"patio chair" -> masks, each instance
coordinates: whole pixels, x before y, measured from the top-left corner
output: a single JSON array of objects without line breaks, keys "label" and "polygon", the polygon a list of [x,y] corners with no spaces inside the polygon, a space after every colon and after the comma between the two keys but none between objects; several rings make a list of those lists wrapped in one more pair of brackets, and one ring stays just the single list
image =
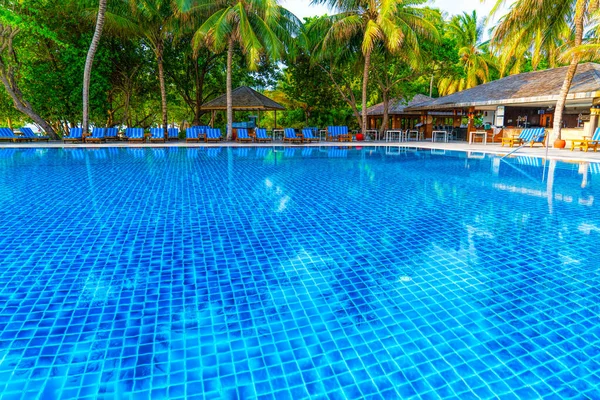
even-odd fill
[{"label": "patio chair", "polygon": [[161,127],[159,128],[151,128],[150,131],[151,134],[150,139],[151,142],[165,142],[164,131],[165,130]]},{"label": "patio chair", "polygon": [[63,141],[64,143],[69,142],[82,142],[83,140],[82,136],[83,132],[83,128],[71,128],[68,135],[67,136],[63,136]]},{"label": "patio chair", "polygon": [[304,128],[302,131],[303,141],[306,142],[310,143],[311,142],[316,142],[320,141],[320,138],[314,136],[314,132],[313,129],[309,128]]},{"label": "patio chair", "polygon": [[302,143],[302,138],[297,136],[295,130],[292,128],[285,128],[284,131],[284,135],[283,142],[300,143]]},{"label": "patio chair", "polygon": [[237,134],[236,141],[239,142],[252,142],[252,138],[250,137],[248,133],[248,129],[244,128],[238,128],[237,130]]},{"label": "patio chair", "polygon": [[142,128],[127,128],[125,131],[125,135],[127,138],[129,142],[137,142],[144,143],[146,138],[145,139],[144,129]]},{"label": "patio chair", "polygon": [[33,141],[49,141],[49,137],[47,135],[43,135],[35,134],[32,130],[31,128],[23,127],[19,129],[21,133],[22,133],[23,137],[30,139]]},{"label": "patio chair", "polygon": [[92,143],[92,142],[96,143],[100,143],[105,141],[105,128],[94,128],[90,136],[85,137],[85,142],[88,143],[88,142]]},{"label": "patio chair", "polygon": [[179,130],[180,129],[172,127],[174,128],[168,128],[168,136],[167,136],[169,141],[178,141],[179,139]]},{"label": "patio chair", "polygon": [[106,128],[104,133],[104,137],[105,141],[112,140],[117,140],[119,139],[118,134],[118,128],[110,127],[112,128]]},{"label": "patio chair", "polygon": [[210,128],[206,130],[205,142],[217,142],[222,140],[221,130],[218,128]]},{"label": "patio chair", "polygon": [[591,148],[593,148],[595,153],[600,143],[600,127],[597,127],[594,133],[591,137],[585,136],[580,140],[573,140],[571,144],[571,152],[576,148],[574,147],[579,147],[580,151],[586,150],[586,152]]},{"label": "patio chair", "polygon": [[266,129],[262,128],[256,128],[255,131],[255,141],[258,142],[272,142],[272,138],[267,135]]}]

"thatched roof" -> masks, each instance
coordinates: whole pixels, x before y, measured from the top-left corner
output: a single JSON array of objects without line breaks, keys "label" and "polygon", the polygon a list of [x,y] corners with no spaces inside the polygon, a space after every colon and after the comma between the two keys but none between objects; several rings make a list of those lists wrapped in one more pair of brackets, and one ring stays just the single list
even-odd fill
[{"label": "thatched roof", "polygon": [[[275,110],[285,110],[285,107],[254,90],[246,86],[242,86],[233,90],[232,93],[233,109],[237,111],[252,111]],[[203,110],[225,110],[227,106],[226,99],[226,94],[222,95],[205,104],[200,108]]]},{"label": "thatched roof", "polygon": [[[568,66],[546,70],[519,74],[510,76],[469,89],[409,107],[411,111],[501,105],[524,104],[529,103],[552,102],[557,101]],[[592,63],[579,64],[569,93],[568,100],[577,99],[592,99],[600,96],[600,64]]]},{"label": "thatched roof", "polygon": [[[428,96],[420,94],[416,94],[411,101],[407,103],[404,99],[394,99],[390,100],[389,109],[389,114],[392,115],[405,114],[405,108],[409,107],[432,100],[432,98]],[[384,103],[380,103],[367,109],[368,116],[378,116],[384,114]],[[413,112],[413,114],[419,114],[417,111],[417,113]]]}]

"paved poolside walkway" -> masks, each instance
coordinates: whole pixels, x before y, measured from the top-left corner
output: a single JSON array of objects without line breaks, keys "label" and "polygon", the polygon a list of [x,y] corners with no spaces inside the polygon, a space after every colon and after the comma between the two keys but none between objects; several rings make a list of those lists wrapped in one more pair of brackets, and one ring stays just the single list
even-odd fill
[{"label": "paved poolside walkway", "polygon": [[[472,144],[465,142],[452,142],[448,143],[423,141],[417,142],[391,142],[379,141],[357,142],[321,142],[301,145],[281,142],[263,143],[243,143],[231,142],[209,143],[188,143],[184,141],[161,143],[145,143],[111,142],[99,144],[88,143],[80,144],[66,144],[56,141],[55,142],[1,143],[0,148],[90,148],[113,147],[221,147],[280,147],[284,146],[297,147],[307,146],[314,147],[366,147],[387,146],[442,150],[461,151],[476,153],[488,153],[502,155],[515,150],[517,148],[502,147],[498,144],[490,144],[484,145],[480,143]],[[549,148],[548,153],[548,159],[583,161],[600,161],[600,152],[582,152],[578,150],[572,151],[568,149],[557,149]],[[547,149],[538,147],[533,148],[522,147],[515,154],[539,157],[545,157]]]}]

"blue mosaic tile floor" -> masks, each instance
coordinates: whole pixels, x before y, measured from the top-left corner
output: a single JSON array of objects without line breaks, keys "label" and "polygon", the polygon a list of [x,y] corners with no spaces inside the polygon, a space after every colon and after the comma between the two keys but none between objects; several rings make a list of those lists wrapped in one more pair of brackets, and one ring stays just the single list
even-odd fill
[{"label": "blue mosaic tile floor", "polygon": [[600,398],[600,251],[600,168],[594,164],[543,163],[527,156],[501,160],[479,154],[405,150],[392,147],[362,150],[326,148],[258,148],[0,149],[0,399],[248,398],[255,399],[349,398]]}]

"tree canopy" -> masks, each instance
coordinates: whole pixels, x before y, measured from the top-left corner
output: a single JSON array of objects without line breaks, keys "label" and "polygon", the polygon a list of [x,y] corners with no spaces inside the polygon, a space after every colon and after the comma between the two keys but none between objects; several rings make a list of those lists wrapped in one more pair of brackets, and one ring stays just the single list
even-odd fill
[{"label": "tree canopy", "polygon": [[[552,0],[544,0],[541,8],[526,0],[516,2],[495,26],[490,26],[487,17],[471,11],[451,17],[419,0],[401,1],[324,0],[315,2],[333,6],[333,14],[299,21],[275,0],[147,0],[141,1],[107,0],[104,30],[98,44],[89,78],[89,119],[92,126],[137,126],[146,128],[155,126],[208,124],[211,117],[202,110],[203,104],[237,86],[249,85],[286,104],[287,111],[280,114],[277,124],[294,127],[342,124],[364,128],[366,108],[380,102],[388,103],[394,97],[408,102],[415,93],[438,96],[478,85],[510,74],[597,59],[600,54],[598,41],[597,0],[578,0],[562,3]],[[3,0],[0,9],[0,113],[2,125],[19,126],[31,122],[59,136],[82,124],[82,95],[86,57],[95,29],[99,1],[83,0]],[[259,125],[272,127],[275,123],[272,115],[263,112]],[[581,40],[577,40],[575,21],[583,9]],[[214,124],[225,128],[228,117],[218,112]],[[234,118],[245,119],[248,115],[240,113]]]}]

